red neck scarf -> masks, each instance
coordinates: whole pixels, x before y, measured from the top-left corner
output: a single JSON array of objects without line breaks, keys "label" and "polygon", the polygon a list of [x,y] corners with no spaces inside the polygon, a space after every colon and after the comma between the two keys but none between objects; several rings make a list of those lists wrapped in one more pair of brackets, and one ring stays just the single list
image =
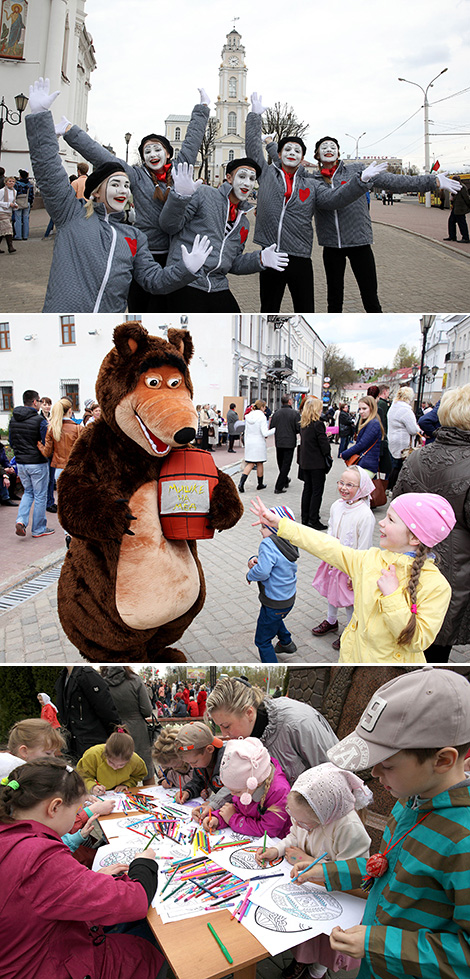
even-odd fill
[{"label": "red neck scarf", "polygon": [[295,173],[289,173],[283,168],[282,168],[287,184],[287,188],[284,196],[287,202],[292,194],[293,184]]},{"label": "red neck scarf", "polygon": [[153,180],[155,184],[159,181],[163,182],[164,181],[166,182],[168,174],[172,166],[171,162],[167,162],[160,170],[156,171],[147,168],[149,173]]},{"label": "red neck scarf", "polygon": [[229,199],[229,221],[232,223],[236,220],[238,212],[238,203],[234,204]]},{"label": "red neck scarf", "polygon": [[331,179],[335,172],[339,164],[338,159],[331,167],[321,166],[320,171],[322,175]]}]

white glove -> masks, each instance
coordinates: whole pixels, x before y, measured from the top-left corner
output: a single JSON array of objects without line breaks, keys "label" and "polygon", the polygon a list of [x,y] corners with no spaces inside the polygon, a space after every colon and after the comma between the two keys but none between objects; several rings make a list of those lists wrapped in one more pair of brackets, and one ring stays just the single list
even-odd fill
[{"label": "white glove", "polygon": [[49,88],[50,84],[49,79],[40,77],[34,84],[29,86],[29,107],[32,114],[42,111],[49,110],[52,104],[59,95],[59,91],[49,94]]},{"label": "white glove", "polygon": [[250,96],[251,100],[251,108],[253,112],[260,115],[267,111],[267,108],[263,106],[262,102],[262,98],[261,94],[258,98],[258,94],[255,92]]},{"label": "white glove", "polygon": [[447,177],[448,170],[443,172],[438,174],[437,177],[437,184],[439,189],[449,190],[453,193],[457,193],[462,187],[461,182]]},{"label": "white glove", "polygon": [[211,100],[208,94],[205,90],[204,88],[198,88],[198,90],[200,94],[200,104],[204,104],[208,106],[210,105]]},{"label": "white glove", "polygon": [[59,123],[55,124],[55,131],[57,136],[63,136],[66,132],[72,125],[70,121],[63,115]]},{"label": "white glove", "polygon": [[200,237],[200,235],[196,235],[194,239],[193,246],[191,252],[188,251],[185,245],[181,245],[183,263],[188,270],[195,275],[203,265],[213,249],[207,236]]},{"label": "white glove", "polygon": [[192,164],[182,163],[184,164],[173,165],[172,170],[173,188],[178,195],[188,197],[193,195],[202,183],[202,180],[193,181],[193,170],[194,168]]},{"label": "white glove", "polygon": [[362,171],[361,175],[361,179],[364,183],[371,181],[382,172],[387,169],[388,163],[385,161],[381,163],[374,161]]},{"label": "white glove", "polygon": [[261,260],[262,265],[267,268],[271,268],[279,271],[286,267],[287,267],[289,260],[288,253],[276,252],[276,245],[275,243],[260,252]]},{"label": "white glove", "polygon": [[270,134],[263,134],[261,138],[262,138],[262,142],[266,142],[266,143],[275,141],[276,133],[272,133]]}]

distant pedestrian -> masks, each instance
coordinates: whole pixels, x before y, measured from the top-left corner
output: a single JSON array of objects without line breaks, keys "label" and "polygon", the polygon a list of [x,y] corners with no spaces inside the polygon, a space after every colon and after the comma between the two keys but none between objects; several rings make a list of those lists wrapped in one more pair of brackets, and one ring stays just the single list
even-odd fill
[{"label": "distant pedestrian", "polygon": [[266,438],[274,431],[269,429],[265,413],[266,401],[259,399],[254,404],[253,408],[245,416],[245,465],[238,486],[239,492],[243,494],[245,483],[254,466],[256,466],[258,482],[257,491],[267,488],[263,481],[264,463],[267,459],[267,453]]},{"label": "distant pedestrian", "polygon": [[457,241],[456,233],[457,225],[461,233],[461,240],[467,244],[470,240],[466,216],[470,211],[470,196],[466,186],[462,185],[460,190],[453,196],[451,209],[448,220],[448,237],[443,240]]},{"label": "distant pedestrian", "polygon": [[14,407],[9,427],[9,442],[14,451],[18,469],[18,475],[24,489],[16,520],[16,534],[21,537],[25,537],[31,510],[34,504],[32,523],[32,537],[37,538],[53,534],[54,530],[47,527],[46,516],[46,508],[49,473],[46,459],[38,448],[38,441],[45,445],[47,430],[47,422],[39,413],[40,402],[38,391],[27,389],[23,395],[23,406]]},{"label": "distant pedestrian", "polygon": [[15,182],[16,198],[16,208],[13,213],[13,223],[14,238],[17,240],[27,240],[29,236],[29,216],[31,208],[34,202],[34,187],[30,180],[28,171],[21,169],[19,171],[19,179]]},{"label": "distant pedestrian", "polygon": [[[13,214],[17,207],[16,200],[15,177],[6,177],[4,187],[0,193],[0,243],[4,236],[7,243],[8,253],[13,253],[17,250],[13,246],[13,227],[12,222]],[[0,249],[0,254],[4,251]]]},{"label": "distant pedestrian", "polygon": [[270,426],[275,432],[275,438],[276,454],[279,473],[275,486],[274,493],[279,494],[285,492],[290,481],[289,474],[297,441],[297,436],[300,430],[300,413],[293,406],[292,396],[287,394],[281,396],[281,407],[274,412],[270,419]]},{"label": "distant pedestrian", "polygon": [[239,437],[239,432],[238,434],[235,428],[235,424],[239,419],[238,413],[236,411],[236,404],[231,402],[227,416],[227,423],[229,442],[228,452],[235,453],[234,446],[235,438]]}]

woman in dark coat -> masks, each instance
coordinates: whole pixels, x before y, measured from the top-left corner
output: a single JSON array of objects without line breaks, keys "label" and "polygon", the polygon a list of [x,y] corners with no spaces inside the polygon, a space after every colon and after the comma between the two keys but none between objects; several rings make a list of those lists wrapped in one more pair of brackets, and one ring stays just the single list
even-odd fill
[{"label": "woman in dark coat", "polygon": [[437,432],[435,441],[410,455],[402,467],[392,497],[411,492],[431,492],[441,494],[452,506],[456,516],[456,525],[446,540],[434,547],[440,570],[452,586],[452,597],[442,626],[433,644],[424,651],[428,662],[446,662],[453,644],[470,643],[470,601],[469,592],[470,570],[470,383],[462,387],[445,392],[442,398],[438,412],[441,427]]},{"label": "woman in dark coat", "polygon": [[300,430],[301,441],[300,445],[299,462],[304,482],[304,486],[301,502],[301,522],[306,525],[318,530],[324,530],[328,526],[320,522],[320,510],[327,471],[331,468],[331,453],[324,422],[319,419],[324,407],[320,399],[313,397],[305,400],[301,415]]},{"label": "woman in dark coat", "polygon": [[134,671],[128,666],[110,666],[99,669],[106,681],[112,698],[123,721],[127,726],[134,741],[135,751],[144,761],[149,774],[143,784],[155,784],[154,767],[152,759],[148,725],[153,719],[152,707],[146,685]]}]

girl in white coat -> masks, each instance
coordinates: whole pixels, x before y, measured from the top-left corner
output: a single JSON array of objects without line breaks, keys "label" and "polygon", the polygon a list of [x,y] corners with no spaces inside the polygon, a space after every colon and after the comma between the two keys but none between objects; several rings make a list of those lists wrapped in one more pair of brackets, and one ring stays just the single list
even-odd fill
[{"label": "girl in white coat", "polygon": [[244,493],[244,485],[249,474],[256,464],[258,481],[257,490],[265,489],[267,485],[263,483],[263,465],[267,458],[266,438],[276,430],[269,428],[267,419],[265,414],[266,402],[258,399],[253,408],[245,417],[245,466],[238,487],[240,493]]}]

